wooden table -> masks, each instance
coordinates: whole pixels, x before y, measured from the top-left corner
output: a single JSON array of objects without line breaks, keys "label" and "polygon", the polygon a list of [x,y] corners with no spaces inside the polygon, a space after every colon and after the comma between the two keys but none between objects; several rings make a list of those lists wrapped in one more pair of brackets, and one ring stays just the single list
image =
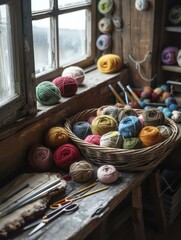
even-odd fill
[{"label": "wooden table", "polygon": [[[132,194],[132,205],[131,203],[133,225],[134,229],[135,239],[145,240],[144,223],[143,218],[141,185],[145,179],[150,178],[152,179],[152,185],[154,190],[155,202],[154,208],[156,208],[159,222],[162,226],[163,232],[166,226],[165,224],[163,208],[159,198],[159,172],[148,172],[134,174],[130,173],[120,173],[120,176],[117,182],[109,185],[109,189],[84,198],[76,201],[79,203],[79,209],[75,212],[68,215],[62,215],[58,218],[48,224],[30,237],[28,237],[28,233],[32,230],[27,230],[12,238],[16,240],[29,239],[58,240],[83,240],[99,226],[99,232],[96,236],[95,240],[102,239],[108,239],[107,224],[107,220],[109,215],[123,200],[127,198],[129,194]],[[68,181],[66,191],[62,196],[57,196],[55,200],[60,199],[71,192],[84,187],[83,184],[77,184],[71,181]],[[103,184],[99,182],[91,191],[102,186]],[[98,209],[100,210],[99,214],[95,214]]]}]

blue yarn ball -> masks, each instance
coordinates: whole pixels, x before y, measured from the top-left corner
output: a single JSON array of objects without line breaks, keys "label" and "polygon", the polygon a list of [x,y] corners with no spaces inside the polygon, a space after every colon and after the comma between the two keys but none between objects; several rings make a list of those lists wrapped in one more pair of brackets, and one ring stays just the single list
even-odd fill
[{"label": "blue yarn ball", "polygon": [[173,111],[178,109],[178,108],[177,104],[173,103],[171,103],[168,107],[170,111]]},{"label": "blue yarn ball", "polygon": [[176,104],[177,103],[175,98],[173,97],[169,97],[165,99],[165,104],[168,106],[173,103]]},{"label": "blue yarn ball", "polygon": [[168,91],[170,90],[168,85],[167,84],[163,84],[159,87],[164,91],[166,92],[170,92]]},{"label": "blue yarn ball", "polygon": [[118,130],[123,138],[133,137],[137,137],[142,128],[142,125],[138,117],[132,116],[128,116],[124,118],[120,121],[118,128]]},{"label": "blue yarn ball", "polygon": [[143,101],[142,101],[138,103],[140,107],[140,108],[144,109],[144,108],[146,105],[147,104]]},{"label": "blue yarn ball", "polygon": [[91,127],[91,126],[88,122],[84,121],[78,121],[80,122],[76,122],[73,126],[72,130],[75,135],[81,139],[84,140],[87,136],[92,134]]},{"label": "blue yarn ball", "polygon": [[164,108],[163,106],[162,106],[158,106],[157,109],[159,109],[162,113]]}]

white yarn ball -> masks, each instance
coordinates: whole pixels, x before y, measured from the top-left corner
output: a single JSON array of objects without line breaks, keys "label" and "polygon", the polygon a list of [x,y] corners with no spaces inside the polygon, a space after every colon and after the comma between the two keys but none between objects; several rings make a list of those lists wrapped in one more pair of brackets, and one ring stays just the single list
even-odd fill
[{"label": "white yarn ball", "polygon": [[143,11],[147,9],[149,5],[149,1],[147,0],[136,0],[135,4],[135,8],[139,11]]},{"label": "white yarn ball", "polygon": [[62,76],[67,76],[75,78],[79,86],[80,85],[83,83],[85,77],[84,70],[81,68],[77,66],[72,66],[65,68],[62,73]]},{"label": "white yarn ball", "polygon": [[180,67],[181,67],[181,49],[180,49],[177,54],[177,62]]},{"label": "white yarn ball", "polygon": [[181,112],[180,111],[176,111],[176,110],[172,112],[172,116],[171,119],[177,123],[180,123],[181,121]]},{"label": "white yarn ball", "polygon": [[102,183],[109,184],[114,182],[117,181],[117,180],[119,176],[119,174],[115,167],[112,165],[104,165],[100,167],[99,167],[97,171],[97,177]]}]

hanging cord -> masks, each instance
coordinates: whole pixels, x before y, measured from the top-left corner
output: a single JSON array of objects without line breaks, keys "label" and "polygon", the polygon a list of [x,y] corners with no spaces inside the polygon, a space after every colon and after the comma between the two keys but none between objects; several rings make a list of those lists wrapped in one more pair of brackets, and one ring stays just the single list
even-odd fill
[{"label": "hanging cord", "polygon": [[143,60],[140,61],[136,61],[129,53],[129,58],[135,63],[136,69],[137,69],[140,76],[143,80],[150,82],[154,80],[156,76],[156,75],[151,78],[146,78],[142,75],[141,70],[141,66],[140,65],[147,60],[148,57],[150,60],[151,56],[151,52],[148,52],[145,56]]}]

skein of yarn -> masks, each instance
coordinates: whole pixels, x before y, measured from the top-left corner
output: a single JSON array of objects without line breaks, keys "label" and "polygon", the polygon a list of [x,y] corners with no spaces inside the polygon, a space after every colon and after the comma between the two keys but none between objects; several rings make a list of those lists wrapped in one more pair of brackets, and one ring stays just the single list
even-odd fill
[{"label": "skein of yarn", "polygon": [[98,59],[97,64],[98,70],[102,73],[115,73],[119,71],[120,71],[123,66],[123,61],[121,57],[115,54],[106,54],[102,56]]},{"label": "skein of yarn", "polygon": [[101,136],[100,141],[100,146],[103,147],[118,148],[122,148],[123,142],[123,140],[119,132],[117,131],[111,131]]},{"label": "skein of yarn", "polygon": [[135,8],[139,11],[143,11],[148,9],[149,3],[149,1],[147,0],[136,0],[135,4]]},{"label": "skein of yarn", "polygon": [[141,140],[137,137],[133,137],[131,138],[125,138],[123,142],[123,149],[137,149],[142,148],[142,144]]},{"label": "skein of yarn", "polygon": [[28,159],[30,166],[36,170],[41,171],[46,171],[51,169],[53,162],[53,155],[50,149],[41,145],[35,145],[37,146],[33,146],[28,152]]},{"label": "skein of yarn", "polygon": [[126,108],[128,109],[123,109],[119,111],[118,117],[117,117],[119,122],[124,118],[128,116],[133,116],[137,117],[138,116],[136,111],[135,110],[131,108]]},{"label": "skein of yarn", "polygon": [[101,19],[100,20],[98,23],[98,28],[100,32],[106,34],[111,32],[112,30],[112,22],[111,18],[105,17]]},{"label": "skein of yarn", "polygon": [[106,107],[102,110],[102,114],[104,115],[108,115],[111,116],[116,119],[117,119],[118,115],[118,114],[120,110],[118,107],[114,106],[110,106],[112,105]]},{"label": "skein of yarn", "polygon": [[111,13],[111,12],[113,8],[113,0],[100,0],[98,4],[98,10],[101,14],[105,15]]},{"label": "skein of yarn", "polygon": [[142,121],[143,126],[153,126],[164,125],[165,120],[165,116],[164,116],[163,112],[162,112],[158,109],[154,108],[156,109],[148,109],[143,112],[140,117],[141,117],[143,122]]},{"label": "skein of yarn", "polygon": [[171,134],[171,130],[168,126],[164,125],[161,125],[157,126],[157,127],[161,134],[163,139],[165,139],[169,138]]},{"label": "skein of yarn", "polygon": [[164,64],[168,65],[172,65],[177,63],[177,58],[178,48],[176,47],[171,47],[173,46],[164,48],[161,54],[161,59]]},{"label": "skein of yarn", "polygon": [[181,49],[180,49],[177,54],[177,62],[180,67],[181,67]]},{"label": "skein of yarn", "polygon": [[111,36],[107,34],[103,34],[101,35],[97,38],[96,45],[99,50],[104,51],[106,50],[110,47],[111,43]]},{"label": "skein of yarn", "polygon": [[94,171],[91,165],[91,163],[90,165],[87,161],[81,160],[83,161],[76,162],[71,164],[70,168],[69,173],[71,176],[73,181],[77,182],[78,183],[83,183],[88,181],[92,179],[94,175]]},{"label": "skein of yarn", "polygon": [[124,138],[137,137],[142,128],[142,125],[138,117],[132,116],[128,116],[124,118],[120,121],[118,128],[119,131],[122,137]]},{"label": "skein of yarn", "polygon": [[69,140],[69,136],[67,131],[62,127],[53,127],[49,129],[45,134],[45,142],[48,147],[52,148],[56,148],[63,144],[67,143]]},{"label": "skein of yarn", "polygon": [[64,144],[55,150],[54,155],[54,161],[57,166],[61,169],[65,171],[69,171],[70,165],[75,162],[80,160],[80,154],[78,148],[77,148],[72,144]]},{"label": "skein of yarn", "polygon": [[53,83],[59,88],[61,93],[62,97],[70,97],[74,96],[77,91],[78,87],[77,81],[73,77],[67,76],[63,77],[61,76],[56,78],[51,82]]},{"label": "skein of yarn", "polygon": [[77,82],[78,86],[82,84],[84,81],[85,77],[84,70],[81,68],[77,66],[72,66],[65,68],[62,73],[62,77],[68,76],[74,78]]},{"label": "skein of yarn", "polygon": [[116,119],[108,115],[100,115],[98,116],[93,120],[91,125],[92,133],[95,134],[102,136],[104,134],[111,131],[115,131],[117,130],[117,126],[118,124]]},{"label": "skein of yarn", "polygon": [[36,97],[37,101],[43,105],[47,105],[48,106],[53,105],[58,103],[61,97],[61,94],[59,88],[54,84],[50,82],[46,81],[39,83],[36,88]]},{"label": "skein of yarn", "polygon": [[99,135],[95,135],[91,134],[93,135],[88,135],[85,139],[85,141],[91,144],[100,145],[100,140],[101,136]]},{"label": "skein of yarn", "polygon": [[97,177],[102,183],[109,184],[116,182],[119,176],[119,174],[115,167],[112,165],[104,165],[100,167],[99,167],[97,171]]},{"label": "skein of yarn", "polygon": [[145,127],[140,131],[139,136],[140,140],[141,140],[144,147],[149,147],[161,142],[163,140],[162,135],[158,129],[157,127],[151,126],[147,126]]},{"label": "skein of yarn", "polygon": [[83,140],[87,137],[87,136],[92,134],[91,127],[91,126],[88,122],[84,121],[80,121],[75,123],[74,122],[72,129],[73,133],[78,137]]}]

